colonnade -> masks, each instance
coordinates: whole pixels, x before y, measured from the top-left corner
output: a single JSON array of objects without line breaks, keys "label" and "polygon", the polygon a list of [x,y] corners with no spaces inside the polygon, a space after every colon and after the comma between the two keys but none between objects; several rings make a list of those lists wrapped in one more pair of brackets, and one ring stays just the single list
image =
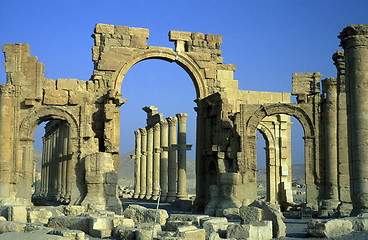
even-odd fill
[{"label": "colonnade", "polygon": [[134,198],[149,200],[157,200],[160,195],[162,201],[173,202],[178,199],[183,200],[188,198],[186,187],[186,151],[191,149],[191,145],[187,145],[186,140],[186,122],[188,115],[184,113],[176,114],[176,117],[169,117],[164,120],[162,114],[158,114],[157,108],[152,106],[143,108],[148,114],[146,127],[135,131],[135,154],[133,157],[135,161],[134,188]]},{"label": "colonnade", "polygon": [[71,192],[70,181],[70,175],[69,171],[71,170],[70,163],[69,130],[69,126],[65,121],[57,120],[53,120],[46,124],[45,130],[45,134],[43,138],[42,166],[41,171],[41,183],[40,196],[52,201],[57,201],[67,203],[70,201]]}]

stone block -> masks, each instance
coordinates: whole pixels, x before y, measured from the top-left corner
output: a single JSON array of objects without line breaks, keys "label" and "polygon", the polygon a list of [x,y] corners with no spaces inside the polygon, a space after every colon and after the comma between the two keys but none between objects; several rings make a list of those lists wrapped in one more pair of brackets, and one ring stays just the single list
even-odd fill
[{"label": "stone block", "polygon": [[260,222],[254,222],[250,224],[229,224],[227,228],[227,238],[232,239],[245,239],[250,240],[254,239],[261,240],[268,240],[272,239],[272,225],[271,221],[262,221]]},{"label": "stone block", "polygon": [[4,216],[0,216],[0,222],[3,221],[7,221],[7,220]]},{"label": "stone block", "polygon": [[195,226],[186,226],[184,227],[179,227],[176,233],[177,238],[178,237],[182,237],[186,239],[205,240],[206,238],[206,232],[204,229],[200,229]]},{"label": "stone block", "polygon": [[0,234],[8,232],[24,232],[25,226],[26,228],[26,223],[14,222],[4,221],[0,221]]},{"label": "stone block", "polygon": [[205,36],[205,40],[208,42],[220,43],[221,45],[222,41],[222,36],[220,35],[210,34],[206,34]]},{"label": "stone block", "polygon": [[171,214],[168,220],[169,221],[185,221],[190,222],[193,224],[191,225],[200,226],[200,223],[201,219],[208,217],[209,217],[208,215],[204,215],[188,214]]},{"label": "stone block", "polygon": [[191,36],[192,40],[205,40],[205,35],[202,33],[194,32],[196,33],[191,33]]},{"label": "stone block", "polygon": [[28,221],[31,223],[40,223],[47,224],[49,220],[53,215],[51,211],[45,208],[37,208],[35,209],[30,209],[28,212]]},{"label": "stone block", "polygon": [[353,226],[352,222],[346,219],[333,219],[331,220],[326,220],[328,221],[320,220],[312,220],[308,225],[307,229],[307,233],[315,237],[326,238],[332,238],[346,235],[352,232],[353,230]]},{"label": "stone block", "polygon": [[71,90],[75,91],[82,90],[84,89],[79,89],[78,79],[66,79],[60,78],[56,80],[57,84],[57,90]]},{"label": "stone block", "polygon": [[114,236],[121,240],[134,240],[135,238],[135,232],[138,230],[135,228],[127,227],[123,226],[119,226],[114,229],[113,234]]},{"label": "stone block", "polygon": [[262,219],[262,209],[261,209],[257,207],[247,206],[243,206],[239,208],[239,213],[241,220],[241,222],[244,224],[248,224],[251,222],[261,221]]},{"label": "stone block", "polygon": [[127,26],[123,26],[115,25],[115,27],[114,34],[119,35],[129,35],[129,27]]},{"label": "stone block", "polygon": [[137,36],[132,36],[131,38],[130,47],[135,48],[147,48],[147,42],[146,38]]},{"label": "stone block", "polygon": [[73,230],[61,229],[59,230],[55,230],[50,232],[49,234],[62,236],[68,239],[73,240],[84,240],[85,238],[85,233],[79,230]]},{"label": "stone block", "polygon": [[344,219],[348,220],[351,221],[351,222],[353,226],[353,230],[356,231],[368,231],[368,218],[354,217],[349,217]]},{"label": "stone block", "polygon": [[133,220],[128,218],[124,218],[123,216],[118,216],[120,217],[116,217],[113,219],[113,223],[114,227],[122,226],[127,227],[132,227],[133,229],[134,225],[135,225]]},{"label": "stone block", "polygon": [[91,95],[89,92],[73,91],[69,91],[69,104],[73,105],[77,105],[90,104],[93,102]]},{"label": "stone block", "polygon": [[250,204],[250,206],[260,208],[262,209],[262,220],[268,220],[272,221],[272,225],[273,235],[274,238],[278,238],[286,236],[286,226],[284,222],[283,221],[283,216],[279,206],[265,201],[255,200],[254,202]]},{"label": "stone block", "polygon": [[228,219],[240,219],[240,215],[239,208],[225,208],[227,209],[223,209],[222,214],[222,215]]},{"label": "stone block", "polygon": [[100,23],[96,24],[94,32],[97,33],[110,34],[114,34],[115,25],[114,27],[114,25],[104,24],[103,24]]},{"label": "stone block", "polygon": [[59,105],[63,106],[68,104],[68,92],[63,90],[53,90],[49,89],[51,90],[44,90],[44,93],[43,104],[48,105]]},{"label": "stone block", "polygon": [[60,236],[52,235],[44,233],[31,233],[33,234],[25,233],[12,232],[9,232],[1,234],[1,240],[70,240],[70,238]]},{"label": "stone block", "polygon": [[138,240],[147,240],[156,239],[157,235],[157,231],[156,233],[155,229],[137,229],[135,233],[135,239]]},{"label": "stone block", "polygon": [[129,205],[129,207],[128,208],[124,210],[124,216],[133,220],[135,224],[144,223],[153,223],[156,218],[156,223],[158,223],[161,225],[165,225],[166,221],[168,217],[168,214],[166,210],[158,209],[157,211],[154,209],[148,209],[144,207],[137,205]]},{"label": "stone block", "polygon": [[18,205],[20,206],[9,206],[8,209],[8,220],[14,222],[21,222],[26,223],[27,221],[27,210],[26,206]]},{"label": "stone block", "polygon": [[64,216],[54,217],[49,220],[48,227],[57,228],[67,228],[71,230],[79,230],[84,232],[87,233],[89,232],[89,221],[90,217],[69,215],[70,216]]},{"label": "stone block", "polygon": [[170,31],[169,34],[169,40],[172,41],[180,40],[181,41],[190,41],[191,39],[191,32],[175,31]]},{"label": "stone block", "polygon": [[85,212],[86,212],[85,206],[69,205],[68,205],[64,207],[64,214],[67,215],[79,215]]},{"label": "stone block", "polygon": [[149,36],[149,29],[142,28],[130,27],[129,26],[130,35],[134,36],[138,36],[144,38],[146,38],[146,40]]},{"label": "stone block", "polygon": [[201,220],[202,224],[201,224],[206,233],[206,239],[208,239],[212,233],[217,233],[222,237],[226,237],[226,231],[228,223],[227,218],[223,217],[208,217],[210,218],[205,218]]},{"label": "stone block", "polygon": [[168,220],[166,223],[166,230],[169,231],[178,231],[176,230],[180,227],[186,226],[190,226],[193,225],[192,222],[192,221],[173,220]]}]

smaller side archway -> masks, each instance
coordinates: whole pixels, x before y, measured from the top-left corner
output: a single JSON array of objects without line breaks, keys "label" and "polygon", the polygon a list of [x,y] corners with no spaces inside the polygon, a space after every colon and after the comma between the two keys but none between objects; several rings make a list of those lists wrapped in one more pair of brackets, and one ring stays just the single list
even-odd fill
[{"label": "smaller side archway", "polygon": [[306,167],[307,203],[314,209],[318,209],[318,202],[321,198],[320,180],[320,165],[318,156],[319,150],[319,145],[317,136],[318,130],[313,123],[312,118],[302,107],[292,103],[280,103],[274,104],[260,105],[248,119],[246,122],[246,128],[245,132],[248,140],[245,141],[244,150],[248,153],[245,160],[248,164],[247,165],[254,166],[254,162],[256,158],[256,144],[255,142],[257,129],[262,120],[267,117],[278,114],[283,114],[296,117],[301,124],[304,130],[305,165]]},{"label": "smaller side archway", "polygon": [[34,178],[33,153],[34,133],[36,128],[43,122],[49,121],[46,125],[46,134],[43,138],[44,149],[43,149],[41,177],[41,189],[40,193],[43,197],[43,200],[50,200],[65,203],[69,203],[72,199],[72,193],[77,183],[75,170],[77,162],[75,158],[76,153],[79,148],[79,132],[80,127],[76,117],[73,114],[62,107],[50,106],[44,106],[35,109],[27,114],[23,119],[20,124],[19,130],[18,149],[15,160],[15,169],[18,173],[18,177],[15,185],[18,190],[17,197],[31,200],[33,194],[32,183]]}]

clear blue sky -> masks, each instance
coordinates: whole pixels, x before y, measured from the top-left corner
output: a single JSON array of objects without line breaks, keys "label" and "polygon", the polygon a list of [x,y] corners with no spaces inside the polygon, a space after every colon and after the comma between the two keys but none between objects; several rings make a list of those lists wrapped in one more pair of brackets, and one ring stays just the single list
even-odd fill
[{"label": "clear blue sky", "polygon": [[[146,28],[150,29],[149,45],[156,46],[173,47],[173,43],[168,41],[168,31],[175,30],[224,35],[222,47],[224,63],[238,65],[234,76],[239,82],[239,88],[245,90],[291,92],[291,73],[296,72],[320,72],[326,77],[333,77],[337,74],[330,56],[339,48],[338,34],[348,24],[368,24],[368,0],[362,0],[224,0],[200,1],[196,0],[174,1],[176,0],[134,1],[108,0],[104,1],[86,0],[41,1],[17,0],[3,0],[0,6],[0,44],[11,43],[28,43],[31,47],[31,54],[45,64],[45,76],[52,79],[63,78],[75,78],[88,81],[94,69],[91,58],[91,48],[94,40],[90,37],[96,23],[103,23]],[[193,84],[178,65],[152,60],[136,64],[129,72],[124,80],[122,92],[128,101],[122,108],[122,140],[122,153],[132,149],[134,140],[132,131],[145,125],[145,114],[140,108],[147,105],[157,105],[166,116],[171,116],[178,112],[188,112],[191,116],[188,122],[188,142],[195,144],[194,137],[195,114],[193,110],[195,97]],[[0,83],[5,83],[4,65],[0,65]],[[3,54],[0,62],[4,62]]]}]

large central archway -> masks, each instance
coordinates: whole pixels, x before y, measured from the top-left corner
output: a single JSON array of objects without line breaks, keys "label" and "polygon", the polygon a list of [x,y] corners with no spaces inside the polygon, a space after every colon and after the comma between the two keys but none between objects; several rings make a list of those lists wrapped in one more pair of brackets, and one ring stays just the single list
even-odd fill
[{"label": "large central archway", "polygon": [[171,49],[170,48],[156,47],[150,47],[144,51],[140,51],[136,54],[132,53],[131,60],[123,64],[118,68],[119,70],[115,72],[113,76],[114,82],[114,89],[119,92],[121,88],[124,78],[126,74],[132,66],[141,61],[149,59],[159,59],[170,62],[175,62],[180,66],[188,73],[192,80],[196,90],[196,94],[198,99],[200,99],[208,95],[205,82],[204,83],[205,78],[203,76],[199,67],[193,59],[187,55],[183,53],[179,54]]}]

